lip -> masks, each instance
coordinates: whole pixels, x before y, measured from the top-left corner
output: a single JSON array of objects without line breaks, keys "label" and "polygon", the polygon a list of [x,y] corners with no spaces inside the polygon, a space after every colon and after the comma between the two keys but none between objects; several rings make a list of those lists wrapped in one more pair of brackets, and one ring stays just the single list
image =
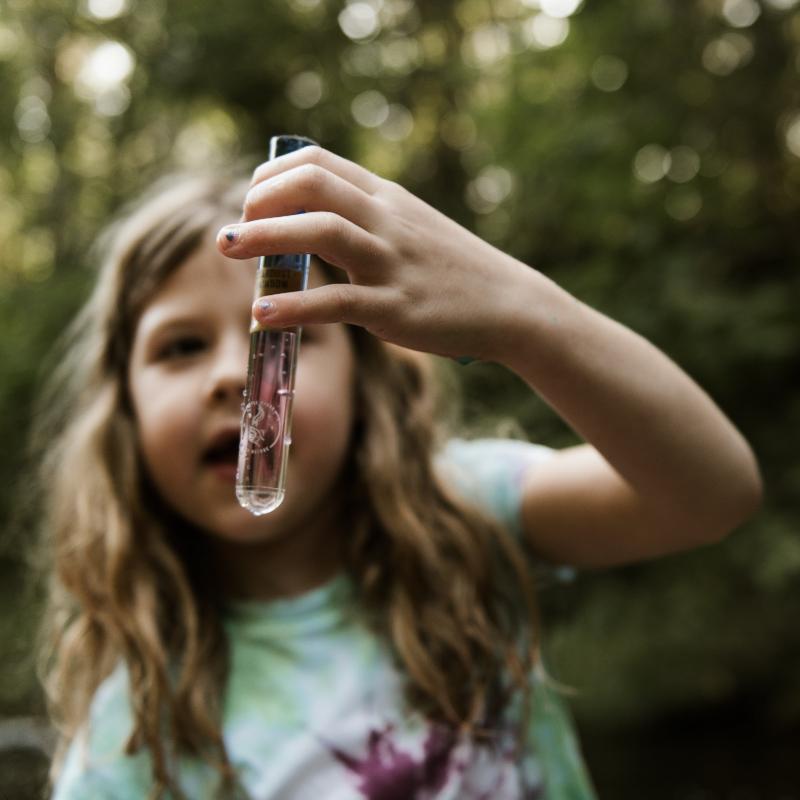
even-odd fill
[{"label": "lip", "polygon": [[227,443],[228,441],[239,438],[241,429],[238,423],[226,424],[215,429],[212,435],[209,436],[203,448],[202,457],[205,458],[210,451]]},{"label": "lip", "polygon": [[213,433],[209,436],[201,452],[201,464],[221,480],[231,482],[235,480],[237,469],[237,463],[233,463],[229,460],[217,460],[213,458],[214,452],[221,449],[226,450],[230,447],[232,451],[235,442],[238,451],[238,443],[240,435],[240,426],[236,424],[225,424],[215,429]]},{"label": "lip", "polygon": [[237,466],[229,464],[210,464],[206,466],[218,479],[227,483],[235,482],[237,471]]}]

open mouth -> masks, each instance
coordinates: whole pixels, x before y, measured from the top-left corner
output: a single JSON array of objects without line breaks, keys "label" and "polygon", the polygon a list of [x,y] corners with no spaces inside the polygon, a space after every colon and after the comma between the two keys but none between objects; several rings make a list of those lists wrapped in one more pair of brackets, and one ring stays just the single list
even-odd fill
[{"label": "open mouth", "polygon": [[212,442],[203,455],[202,459],[204,463],[210,466],[231,466],[235,468],[238,462],[239,444],[239,432],[234,430],[218,435]]}]

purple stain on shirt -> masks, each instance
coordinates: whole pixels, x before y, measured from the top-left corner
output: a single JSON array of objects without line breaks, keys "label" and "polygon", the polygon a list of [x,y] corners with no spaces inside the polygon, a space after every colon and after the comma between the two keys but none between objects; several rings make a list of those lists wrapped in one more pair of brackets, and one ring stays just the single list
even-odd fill
[{"label": "purple stain on shirt", "polygon": [[423,792],[428,796],[442,789],[449,776],[449,758],[456,741],[453,732],[441,726],[431,726],[424,744],[423,754],[419,760],[400,750],[392,739],[393,725],[388,725],[381,729],[371,731],[368,738],[366,757],[358,758],[335,748],[331,748],[332,755],[359,778],[358,789],[367,800],[412,800]]},{"label": "purple stain on shirt", "polygon": [[370,729],[365,746],[365,755],[354,755],[328,743],[323,743],[333,757],[357,779],[356,788],[365,800],[434,800],[454,776],[459,775],[459,800],[497,800],[502,797],[518,800],[544,800],[544,788],[539,780],[527,781],[520,772],[519,747],[516,732],[506,725],[499,725],[490,737],[465,753],[454,730],[440,724],[429,724],[420,756],[398,747],[395,725],[388,723],[380,727]]}]

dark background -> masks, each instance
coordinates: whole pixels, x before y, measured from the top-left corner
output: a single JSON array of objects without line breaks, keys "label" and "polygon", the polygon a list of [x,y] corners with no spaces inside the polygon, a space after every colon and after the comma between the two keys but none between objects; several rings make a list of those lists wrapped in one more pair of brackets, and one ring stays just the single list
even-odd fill
[{"label": "dark background", "polygon": [[[542,591],[550,670],[578,691],[572,700],[589,764],[602,800],[787,800],[800,797],[800,580],[800,464],[795,454],[800,426],[798,293],[800,236],[800,9],[796,0],[587,0],[577,8],[568,0],[291,0],[287,2],[127,0],[0,0],[0,595],[0,799],[35,797],[45,768],[43,707],[32,666],[33,637],[43,587],[28,580],[31,515],[17,510],[27,488],[25,441],[44,355],[91,285],[90,245],[117,207],[165,170],[211,164],[254,167],[274,132],[300,132],[394,180],[657,344],[702,384],[753,444],[762,466],[768,495],[760,515],[719,545],[641,565],[570,577]],[[500,418],[515,417],[530,438],[557,447],[576,441],[570,431],[509,372],[481,363],[462,370],[467,420],[475,430],[492,429]]]}]

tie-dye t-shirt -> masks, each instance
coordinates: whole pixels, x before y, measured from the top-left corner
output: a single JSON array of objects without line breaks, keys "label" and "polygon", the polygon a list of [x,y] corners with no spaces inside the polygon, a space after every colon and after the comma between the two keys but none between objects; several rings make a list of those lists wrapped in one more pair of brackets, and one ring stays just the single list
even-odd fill
[{"label": "tie-dye t-shirt", "polygon": [[[430,723],[403,705],[401,679],[386,643],[371,633],[361,619],[348,578],[340,574],[324,585],[295,598],[260,603],[250,602],[232,605],[225,621],[231,656],[224,706],[223,736],[240,784],[236,797],[263,800],[589,800],[595,799],[564,704],[537,671],[527,746],[521,750],[516,739],[521,703],[512,703],[491,742],[457,738],[449,728]],[[122,750],[132,724],[126,672],[119,666],[97,690],[86,731],[72,743],[54,795],[55,800],[143,800],[151,785],[149,756],[145,750],[128,757]],[[519,534],[520,488],[524,472],[551,456],[548,448],[505,440],[450,441],[440,456],[439,467],[453,483]],[[204,800],[216,797],[216,774],[202,762],[185,757],[177,763],[178,780],[187,798]]]}]

